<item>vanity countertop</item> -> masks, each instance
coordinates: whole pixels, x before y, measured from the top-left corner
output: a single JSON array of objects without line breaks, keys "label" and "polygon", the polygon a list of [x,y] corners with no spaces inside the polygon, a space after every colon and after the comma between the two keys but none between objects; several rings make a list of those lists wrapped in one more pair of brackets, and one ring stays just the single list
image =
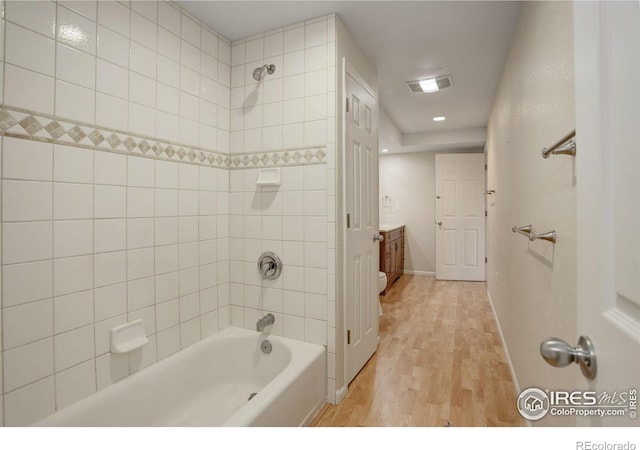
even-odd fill
[{"label": "vanity countertop", "polygon": [[405,225],[402,223],[380,223],[379,226],[379,231],[387,232],[401,227]]}]

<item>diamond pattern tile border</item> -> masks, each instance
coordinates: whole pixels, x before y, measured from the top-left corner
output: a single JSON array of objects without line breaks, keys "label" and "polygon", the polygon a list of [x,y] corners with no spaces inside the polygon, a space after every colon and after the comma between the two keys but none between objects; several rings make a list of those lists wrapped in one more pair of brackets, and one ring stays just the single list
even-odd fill
[{"label": "diamond pattern tile border", "polygon": [[327,154],[326,147],[293,149],[271,152],[229,155],[205,149],[157,139],[132,133],[104,128],[90,124],[65,120],[42,114],[3,105],[0,109],[0,134],[13,137],[69,145],[83,148],[121,153],[162,160],[166,160],[204,166],[235,170],[253,168],[294,166],[326,163]]}]

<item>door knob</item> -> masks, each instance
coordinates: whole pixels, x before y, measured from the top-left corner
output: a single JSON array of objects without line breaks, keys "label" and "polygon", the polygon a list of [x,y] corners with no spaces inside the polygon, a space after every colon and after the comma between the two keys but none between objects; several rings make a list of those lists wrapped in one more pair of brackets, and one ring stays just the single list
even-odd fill
[{"label": "door knob", "polygon": [[442,221],[438,221],[437,223],[436,221],[437,225],[441,226],[443,222]]},{"label": "door knob", "polygon": [[573,363],[578,363],[583,374],[588,379],[594,379],[597,371],[597,367],[595,349],[592,342],[588,336],[580,336],[577,347],[572,347],[563,340],[556,338],[550,338],[542,342],[540,346],[540,352],[545,361],[549,364],[555,367],[565,367]]},{"label": "door knob", "polygon": [[384,236],[381,234],[377,234],[379,235],[373,235],[373,241],[376,242],[382,242],[384,240]]}]

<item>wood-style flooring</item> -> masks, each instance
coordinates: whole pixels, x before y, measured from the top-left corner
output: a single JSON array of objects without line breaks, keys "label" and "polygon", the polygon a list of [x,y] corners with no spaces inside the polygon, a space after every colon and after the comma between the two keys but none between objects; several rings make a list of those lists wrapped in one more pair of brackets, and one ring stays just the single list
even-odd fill
[{"label": "wood-style flooring", "polygon": [[522,426],[523,422],[516,408],[516,396],[497,327],[486,292],[486,284],[481,282],[437,281],[432,277],[403,275],[382,299],[383,315],[380,322],[381,339],[377,351],[351,383],[346,397],[340,405],[325,404],[313,422],[312,426],[511,426]]}]

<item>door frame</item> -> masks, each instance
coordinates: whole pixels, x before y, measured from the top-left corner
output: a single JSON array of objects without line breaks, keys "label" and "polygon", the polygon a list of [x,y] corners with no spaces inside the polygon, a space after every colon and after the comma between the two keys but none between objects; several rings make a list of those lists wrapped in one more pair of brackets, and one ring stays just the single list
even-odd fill
[{"label": "door frame", "polygon": [[[336,272],[336,290],[340,295],[341,304],[336,304],[336,350],[340,349],[342,353],[341,367],[336,367],[336,375],[340,375],[341,386],[336,386],[336,403],[340,403],[347,393],[348,388],[347,359],[347,341],[346,337],[347,323],[347,286],[344,274],[347,262],[347,250],[349,242],[346,224],[346,212],[347,199],[346,188],[348,175],[345,170],[346,162],[346,135],[347,115],[345,111],[346,103],[348,98],[346,86],[347,73],[364,87],[375,100],[375,120],[379,121],[379,108],[378,95],[345,57],[342,57],[339,76],[341,92],[339,110],[341,131],[338,141],[341,150],[337,159],[339,169],[337,175],[340,201],[339,214],[337,225],[340,236],[337,240],[340,246],[337,250],[338,254],[337,258],[339,262]],[[374,221],[379,224],[379,217],[374,217]],[[380,157],[376,147],[375,158]],[[336,360],[341,356],[336,353]],[[376,127],[378,134],[380,128]]]}]

